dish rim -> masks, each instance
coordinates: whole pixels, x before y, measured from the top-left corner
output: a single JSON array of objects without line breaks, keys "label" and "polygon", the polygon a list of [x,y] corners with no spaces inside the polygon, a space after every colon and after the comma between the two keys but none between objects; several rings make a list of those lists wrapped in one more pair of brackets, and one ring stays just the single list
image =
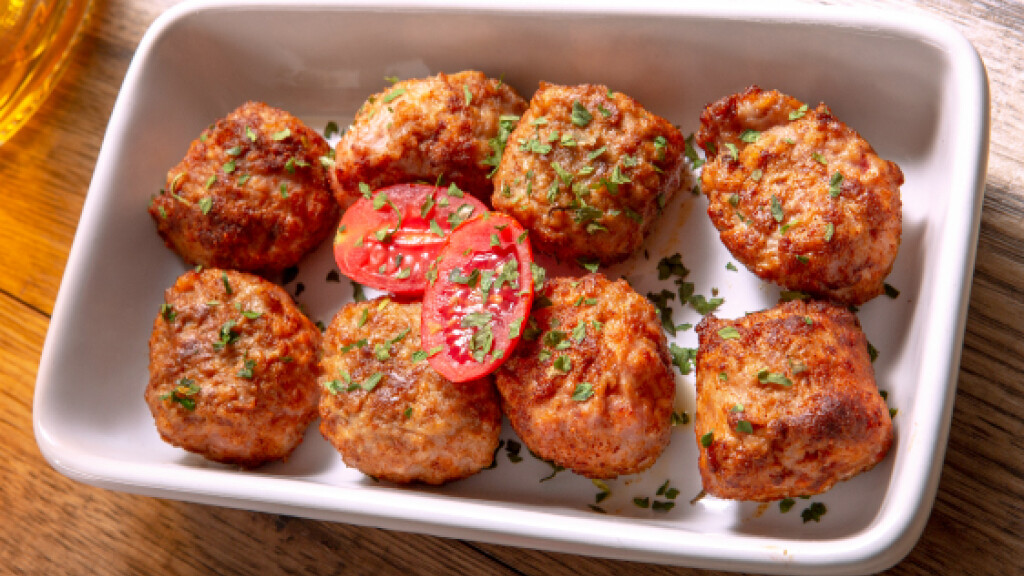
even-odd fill
[{"label": "dish rim", "polygon": [[[176,5],[158,17],[143,36],[121,88],[103,142],[51,318],[37,376],[32,425],[43,457],[57,470],[70,478],[109,489],[257,510],[581,554],[709,568],[815,573],[826,567],[834,574],[859,574],[888,568],[908,553],[921,535],[934,501],[947,442],[961,354],[978,235],[989,142],[989,102],[987,77],[981,59],[967,40],[949,24],[928,17],[898,19],[874,9],[796,5],[679,6],[669,2],[645,1],[622,5],[609,0],[582,2],[519,1],[513,8],[498,1],[448,2],[438,0],[353,2],[341,4],[327,0],[309,0],[296,4],[273,0],[195,2]],[[250,494],[232,493],[230,483],[209,470],[162,468],[155,478],[153,465],[129,465],[104,456],[71,450],[48,430],[47,420],[53,413],[55,386],[51,373],[59,361],[54,352],[71,311],[68,294],[86,272],[83,249],[99,219],[101,188],[112,179],[117,164],[112,143],[128,132],[129,95],[135,93],[145,66],[163,33],[180,20],[226,10],[282,10],[294,11],[423,11],[493,14],[531,12],[578,16],[619,14],[835,26],[882,31],[930,45],[945,53],[951,79],[939,88],[954,90],[964,106],[952,125],[959,164],[952,171],[947,224],[935,249],[954,256],[940,262],[937,278],[959,278],[959,285],[941,289],[947,314],[929,318],[935,328],[922,337],[922,357],[948,359],[928,364],[922,377],[944,382],[945,393],[925,405],[937,416],[901,433],[915,435],[916,448],[908,451],[905,468],[927,472],[890,485],[877,521],[859,534],[834,539],[816,540],[697,533],[659,526],[644,526],[643,534],[660,536],[649,540],[595,530],[610,525],[597,519],[571,517],[506,503],[460,501],[454,508],[446,498],[400,491],[386,501],[375,502],[372,513],[366,511],[361,490],[345,491],[313,483],[299,498],[290,488],[291,480],[255,474]],[[307,502],[320,498],[334,504],[329,508],[311,508]],[[500,526],[493,523],[494,510],[503,511]]]}]

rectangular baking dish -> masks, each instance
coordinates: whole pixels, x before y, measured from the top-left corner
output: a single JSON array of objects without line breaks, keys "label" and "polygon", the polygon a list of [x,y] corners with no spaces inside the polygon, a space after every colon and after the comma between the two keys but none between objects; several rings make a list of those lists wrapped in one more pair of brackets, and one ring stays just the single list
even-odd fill
[{"label": "rectangular baking dish", "polygon": [[[160,17],[147,32],[128,71],[107,130],[47,335],[36,386],[33,424],[42,454],[59,472],[85,483],[140,494],[579,554],[729,570],[811,574],[869,574],[894,564],[911,549],[923,529],[936,492],[952,411],[979,223],[988,141],[988,88],[984,69],[973,47],[949,25],[928,19],[854,9],[781,6],[590,2],[213,2],[179,4]],[[590,509],[598,490],[588,480],[565,472],[541,483],[552,469],[525,453],[519,464],[499,450],[496,469],[440,488],[379,485],[346,466],[313,426],[291,459],[248,472],[207,462],[161,442],[142,397],[147,380],[147,340],[165,290],[187,267],[162,245],[146,212],[147,201],[201,130],[246,100],[261,100],[296,114],[318,130],[330,119],[344,126],[367,96],[382,89],[388,76],[412,78],[476,68],[513,86],[528,99],[541,80],[564,84],[599,83],[627,93],[689,134],[696,130],[703,105],[752,84],[781,90],[813,104],[822,101],[904,171],[904,236],[890,284],[901,290],[898,299],[879,298],[863,306],[858,315],[879,356],[875,374],[896,413],[897,442],[883,464],[817,498],[829,511],[817,522],[802,522],[799,511],[812,501],[799,501],[792,511],[709,498],[687,503],[700,489],[692,424],[677,427],[668,449],[652,470],[613,482],[602,515]],[[717,314],[732,317],[773,304],[779,292],[744,270],[728,270],[731,259],[705,215],[706,199],[683,193],[672,203],[642,255],[608,272],[627,275],[641,293],[659,290],[657,259],[680,252],[701,294],[716,288],[726,300]],[[300,264],[301,302],[312,318],[324,322],[353,295],[350,285],[324,280],[334,267],[328,243]],[[663,513],[636,507],[632,498],[652,496],[667,479],[680,492],[674,508]],[[693,413],[694,379],[678,375],[677,408]],[[699,315],[676,305],[676,322],[697,322]],[[694,332],[683,331],[674,341],[695,348]]]}]

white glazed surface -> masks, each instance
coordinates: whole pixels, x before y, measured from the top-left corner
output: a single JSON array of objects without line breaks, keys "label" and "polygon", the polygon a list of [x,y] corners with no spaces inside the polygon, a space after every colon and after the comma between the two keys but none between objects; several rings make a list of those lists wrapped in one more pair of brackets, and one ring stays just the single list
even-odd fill
[{"label": "white glazed surface", "polygon": [[[903,557],[917,540],[932,503],[948,431],[976,239],[988,137],[987,82],[971,45],[945,25],[860,11],[739,7],[690,9],[666,3],[517,3],[515,11],[497,4],[208,2],[179,5],[161,17],[144,37],[127,76],[108,127],[50,326],[37,380],[33,422],[42,453],[62,474],[107,488],[214,504],[576,553],[713,568],[793,573],[866,573],[885,568]],[[588,480],[564,472],[541,484],[551,468],[527,454],[517,465],[499,450],[496,469],[441,488],[403,487],[375,483],[344,464],[313,426],[291,459],[248,472],[210,463],[161,442],[142,397],[147,378],[147,341],[164,292],[187,267],[163,246],[146,211],[147,203],[200,130],[247,100],[261,100],[293,112],[319,130],[331,119],[344,126],[367,96],[386,86],[385,76],[409,78],[467,69],[502,77],[528,99],[539,82],[605,84],[635,98],[688,133],[696,131],[703,105],[752,84],[781,90],[813,104],[822,101],[905,172],[903,243],[889,283],[901,290],[898,299],[881,297],[863,306],[858,314],[870,341],[879,349],[876,377],[897,412],[894,450],[878,467],[782,514],[778,508],[706,498],[691,506],[687,501],[700,491],[692,424],[676,428],[669,449],[650,471],[612,482],[604,516],[588,509],[598,491]],[[684,192],[671,203],[643,254],[604,272],[626,275],[642,294],[675,287],[657,279],[656,261],[679,251],[699,295],[717,288],[726,301],[716,314],[731,317],[772,305],[780,292],[744,270],[727,270],[731,258],[704,214],[707,200]],[[325,280],[334,267],[329,242],[300,264],[298,299],[313,319],[328,323],[334,311],[353,297],[350,283]],[[662,514],[633,506],[632,497],[652,496],[665,479],[680,491],[674,510]],[[693,413],[693,374],[678,377],[677,409]],[[821,522],[802,523],[799,512],[814,500],[829,507]],[[696,324],[700,315],[675,303],[675,322]],[[696,347],[696,335],[687,329],[674,340],[681,346]]]}]

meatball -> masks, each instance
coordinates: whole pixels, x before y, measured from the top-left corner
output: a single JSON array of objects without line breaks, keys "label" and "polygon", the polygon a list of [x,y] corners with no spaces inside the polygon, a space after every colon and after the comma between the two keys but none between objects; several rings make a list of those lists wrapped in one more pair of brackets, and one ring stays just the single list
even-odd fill
[{"label": "meatball", "polygon": [[900,244],[902,224],[900,189],[904,177],[898,165],[880,158],[862,137],[836,118],[823,103],[813,110],[795,99],[775,91],[765,91],[755,86],[709,105],[702,114],[697,140],[709,156],[701,177],[702,189],[709,199],[708,214],[729,251],[761,279],[846,304],[860,304],[882,293],[884,280],[890,272]]},{"label": "meatball", "polygon": [[718,319],[713,315],[706,316],[697,327],[699,346],[697,357],[697,398],[695,432],[698,444],[700,472],[705,492],[721,498],[762,501],[817,494],[874,466],[885,457],[893,440],[893,427],[886,403],[877,390],[866,339],[854,314],[841,306],[824,302],[793,301],[737,320]]},{"label": "meatball", "polygon": [[432,369],[420,344],[421,303],[402,304],[383,298],[372,301],[347,304],[336,314],[326,333],[323,346],[321,383],[324,388],[320,403],[321,433],[340,453],[345,463],[373,477],[399,483],[421,482],[429,484],[440,484],[470,476],[490,464],[499,441],[501,418],[497,395],[490,377],[457,384],[448,381]]},{"label": "meatball", "polygon": [[323,138],[289,113],[257,102],[248,102],[206,130],[191,145],[184,159],[168,172],[166,188],[150,203],[149,210],[165,243],[191,264],[271,274],[292,266],[331,234],[339,216],[339,210],[331,195],[326,170],[320,159],[329,153],[329,146]]},{"label": "meatball", "polygon": [[319,397],[317,356],[321,333],[297,308],[289,296],[281,287],[251,274],[215,269],[185,272],[167,292],[150,339],[149,383],[144,394],[162,440],[215,461],[252,467],[271,460],[286,458],[299,443],[315,415]]},{"label": "meatball", "polygon": [[510,135],[495,180],[492,202],[496,209],[514,216],[528,229],[536,249],[561,258],[597,260],[606,265],[621,261],[639,249],[665,205],[689,178],[684,160],[685,140],[679,131],[664,119],[648,112],[630,97],[597,85],[564,86],[542,83],[518,125]]},{"label": "meatball", "polygon": [[518,348],[496,374],[504,410],[513,428],[529,449],[542,458],[590,478],[609,478],[640,472],[651,466],[669,443],[675,385],[667,343],[654,307],[622,280],[611,282],[598,273],[578,278],[553,278],[542,291],[552,305],[534,310]]},{"label": "meatball", "polygon": [[513,124],[526,107],[526,102],[509,86],[475,71],[465,71],[451,75],[441,73],[433,77],[401,81],[384,91],[371,96],[356,114],[353,124],[336,145],[335,165],[330,175],[336,201],[345,209],[361,196],[360,185],[364,184],[372,189],[419,180],[451,182],[485,202],[492,192],[491,174],[501,154],[494,148],[500,140],[499,133],[507,137],[508,124]]}]

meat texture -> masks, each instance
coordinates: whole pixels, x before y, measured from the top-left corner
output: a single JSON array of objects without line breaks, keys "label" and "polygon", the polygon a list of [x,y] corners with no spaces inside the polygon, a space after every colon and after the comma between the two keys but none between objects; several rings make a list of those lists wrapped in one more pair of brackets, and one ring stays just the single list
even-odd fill
[{"label": "meat texture", "polygon": [[274,273],[294,265],[329,236],[337,222],[339,210],[331,195],[326,169],[320,159],[330,152],[326,140],[289,113],[257,102],[248,102],[205,130],[191,145],[184,159],[168,172],[166,187],[150,202],[149,211],[164,242],[189,264],[233,269],[261,273]]},{"label": "meat texture", "polygon": [[598,273],[579,278],[556,278],[549,281],[541,293],[552,305],[534,308],[518,348],[496,374],[504,410],[517,434],[531,451],[542,458],[590,478],[610,478],[640,472],[651,466],[669,443],[675,386],[667,343],[654,307],[622,280],[611,282]]},{"label": "meat texture", "polygon": [[629,96],[598,85],[560,86],[542,82],[520,122],[508,139],[495,181],[492,203],[496,209],[512,215],[528,229],[535,249],[565,259],[597,260],[604,265],[622,261],[639,249],[664,207],[690,178],[683,160],[686,141],[678,130],[664,119],[649,112]]},{"label": "meat texture", "polygon": [[401,483],[419,482],[437,484],[468,477],[492,463],[501,427],[501,417],[497,395],[490,377],[457,384],[442,377],[430,367],[420,343],[421,303],[400,304],[385,297],[371,301],[350,303],[339,311],[327,329],[323,346],[321,383],[324,389],[320,404],[320,432],[340,452],[345,463],[375,478]]},{"label": "meat texture", "polygon": [[331,182],[336,200],[345,209],[361,196],[361,187],[373,190],[390,185],[416,181],[453,183],[487,203],[492,191],[491,174],[501,156],[496,156],[491,141],[497,142],[503,126],[514,125],[527,103],[510,86],[476,71],[465,71],[450,75],[442,73],[428,78],[404,80],[370,97],[358,111],[352,125],[337,144]]},{"label": "meat texture", "polygon": [[877,390],[866,339],[854,314],[839,305],[823,302],[794,301],[732,321],[707,315],[698,326],[696,435],[702,484],[707,493],[721,498],[762,501],[818,494],[872,467],[885,457],[893,440],[893,428],[888,408]]},{"label": "meat texture", "polygon": [[185,272],[165,294],[165,301],[156,317],[150,341],[149,382],[144,396],[164,441],[215,461],[249,467],[288,456],[301,441],[308,426],[315,417],[319,396],[317,384],[320,331],[300,312],[286,292],[273,283],[248,273],[213,269]]},{"label": "meat texture", "polygon": [[904,177],[897,164],[882,159],[859,134],[835,117],[824,103],[813,109],[795,99],[775,91],[765,91],[755,86],[709,105],[702,114],[697,140],[709,156],[701,177],[701,188],[709,200],[708,214],[729,251],[750,270],[768,282],[847,304],[860,304],[882,293],[884,280],[891,270],[901,241],[902,213],[900,190]]}]

